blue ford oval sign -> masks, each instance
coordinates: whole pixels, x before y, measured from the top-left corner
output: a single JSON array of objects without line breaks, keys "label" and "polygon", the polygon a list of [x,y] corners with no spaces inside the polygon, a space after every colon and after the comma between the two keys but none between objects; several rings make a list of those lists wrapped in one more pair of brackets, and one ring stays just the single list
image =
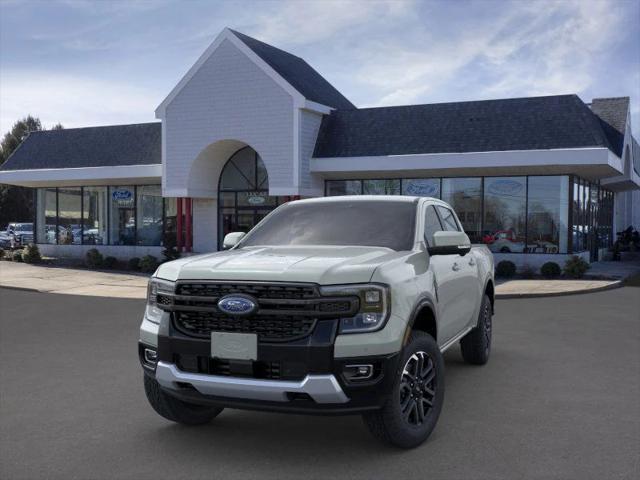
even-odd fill
[{"label": "blue ford oval sign", "polygon": [[217,306],[220,311],[226,314],[236,316],[241,316],[248,315],[254,312],[258,308],[257,302],[247,296],[232,295],[228,295],[223,297],[218,301]]}]

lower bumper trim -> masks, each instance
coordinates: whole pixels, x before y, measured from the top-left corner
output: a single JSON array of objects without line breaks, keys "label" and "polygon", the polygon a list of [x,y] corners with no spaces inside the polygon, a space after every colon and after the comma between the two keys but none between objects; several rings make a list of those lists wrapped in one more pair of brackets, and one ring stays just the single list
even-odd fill
[{"label": "lower bumper trim", "polygon": [[320,375],[309,375],[299,381],[263,380],[200,374],[183,372],[173,364],[159,361],[156,368],[156,379],[162,387],[178,391],[186,385],[190,385],[201,394],[214,396],[278,402],[289,402],[292,394],[306,394],[319,404],[336,404],[347,403],[349,399],[334,376],[330,374]]}]

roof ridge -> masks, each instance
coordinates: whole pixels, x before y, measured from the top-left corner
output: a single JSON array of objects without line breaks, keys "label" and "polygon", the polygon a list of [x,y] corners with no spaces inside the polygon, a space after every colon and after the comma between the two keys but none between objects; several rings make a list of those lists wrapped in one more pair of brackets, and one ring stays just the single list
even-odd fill
[{"label": "roof ridge", "polygon": [[97,129],[104,128],[127,127],[143,126],[152,125],[161,125],[161,121],[154,122],[146,122],[136,123],[122,124],[104,125],[100,125],[81,127],[74,127],[58,129],[54,129],[36,130],[29,133],[41,133],[62,132],[74,130],[78,130]]},{"label": "roof ridge", "polygon": [[[303,61],[305,60],[303,58],[270,44],[255,38],[233,29],[229,28],[227,29],[235,35],[241,37],[245,37],[261,44],[270,48],[274,49]],[[242,40],[242,38],[239,39]]]},{"label": "roof ridge", "polygon": [[467,100],[459,101],[441,102],[429,103],[415,104],[397,105],[357,108],[357,110],[367,110],[391,108],[397,108],[418,107],[422,106],[445,105],[463,104],[504,101],[528,100],[533,99],[575,97],[579,98],[577,94],[559,94],[557,95],[549,95],[526,97],[520,97],[500,98],[477,100]]}]

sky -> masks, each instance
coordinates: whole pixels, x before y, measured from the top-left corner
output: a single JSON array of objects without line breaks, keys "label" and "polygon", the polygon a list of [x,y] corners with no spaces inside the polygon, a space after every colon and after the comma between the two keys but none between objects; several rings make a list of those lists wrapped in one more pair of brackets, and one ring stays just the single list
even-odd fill
[{"label": "sky", "polygon": [[594,97],[631,96],[633,134],[640,139],[640,0],[419,1],[415,0],[368,1],[308,0],[261,1],[227,0],[93,0],[0,0],[0,133],[7,131],[15,121],[29,114],[39,117],[47,129],[60,121],[66,128],[154,121],[154,110],[225,26],[238,30],[303,58],[358,107],[366,107],[576,93],[587,103]]}]

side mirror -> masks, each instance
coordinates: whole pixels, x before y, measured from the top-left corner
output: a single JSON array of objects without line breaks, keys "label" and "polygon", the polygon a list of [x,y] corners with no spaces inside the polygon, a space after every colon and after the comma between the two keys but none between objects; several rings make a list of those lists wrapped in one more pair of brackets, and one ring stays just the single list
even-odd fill
[{"label": "side mirror", "polygon": [[246,234],[245,232],[231,232],[224,236],[223,245],[223,251],[231,248],[238,244],[240,241]]},{"label": "side mirror", "polygon": [[471,250],[471,243],[469,238],[464,232],[454,231],[438,231],[433,234],[431,245],[428,249],[429,255],[445,255],[458,254],[464,256]]}]

